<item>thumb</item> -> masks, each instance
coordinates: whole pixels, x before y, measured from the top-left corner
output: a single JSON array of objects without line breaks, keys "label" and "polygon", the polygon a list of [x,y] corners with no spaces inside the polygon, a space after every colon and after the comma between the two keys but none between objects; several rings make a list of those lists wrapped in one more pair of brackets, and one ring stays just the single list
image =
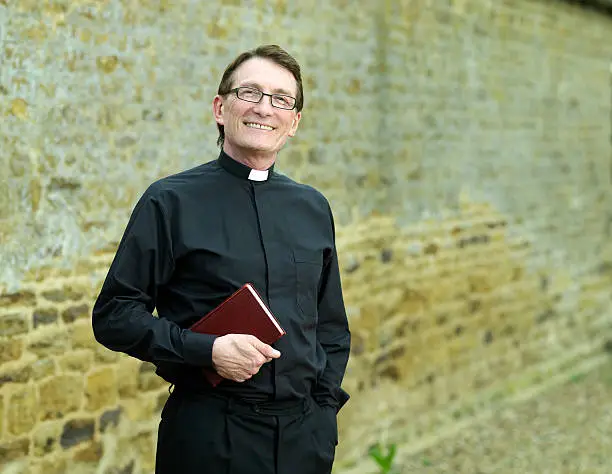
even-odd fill
[{"label": "thumb", "polygon": [[266,357],[271,358],[276,358],[280,357],[281,353],[269,345],[264,343],[258,339],[256,337],[253,341],[253,345],[260,353]]}]

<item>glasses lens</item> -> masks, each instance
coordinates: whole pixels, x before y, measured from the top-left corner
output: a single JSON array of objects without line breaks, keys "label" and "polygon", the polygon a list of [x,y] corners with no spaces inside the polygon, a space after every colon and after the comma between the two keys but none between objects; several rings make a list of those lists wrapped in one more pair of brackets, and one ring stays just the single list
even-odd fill
[{"label": "glasses lens", "polygon": [[286,109],[292,109],[295,104],[295,100],[293,97],[281,95],[272,95],[272,105],[279,108]]},{"label": "glasses lens", "polygon": [[239,88],[237,92],[238,97],[243,100],[254,102],[258,102],[262,97],[262,93],[256,89],[248,88]]}]

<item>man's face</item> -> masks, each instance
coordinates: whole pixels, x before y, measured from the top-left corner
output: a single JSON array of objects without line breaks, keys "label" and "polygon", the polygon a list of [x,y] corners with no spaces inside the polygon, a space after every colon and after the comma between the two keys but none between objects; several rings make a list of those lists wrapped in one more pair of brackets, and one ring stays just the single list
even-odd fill
[{"label": "man's face", "polygon": [[[288,110],[272,107],[269,96],[263,96],[259,103],[248,102],[238,98],[234,92],[222,97],[216,96],[213,102],[213,110],[216,122],[224,127],[225,136],[224,149],[229,155],[246,154],[269,155],[273,157],[284,145],[288,137],[294,136],[302,115],[294,109]],[[232,88],[247,86],[269,94],[277,93],[297,97],[297,83],[291,72],[271,61],[263,58],[251,58],[239,66],[233,74]]]}]

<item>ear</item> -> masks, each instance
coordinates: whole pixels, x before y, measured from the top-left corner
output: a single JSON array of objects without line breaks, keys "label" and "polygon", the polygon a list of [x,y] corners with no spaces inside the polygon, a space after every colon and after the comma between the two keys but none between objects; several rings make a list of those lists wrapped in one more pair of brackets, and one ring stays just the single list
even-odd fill
[{"label": "ear", "polygon": [[298,112],[293,120],[293,122],[288,134],[288,136],[292,137],[296,134],[301,118],[301,112]]},{"label": "ear", "polygon": [[223,114],[223,109],[224,105],[222,96],[216,95],[213,100],[212,105],[212,109],[214,118],[217,124],[224,125]]}]

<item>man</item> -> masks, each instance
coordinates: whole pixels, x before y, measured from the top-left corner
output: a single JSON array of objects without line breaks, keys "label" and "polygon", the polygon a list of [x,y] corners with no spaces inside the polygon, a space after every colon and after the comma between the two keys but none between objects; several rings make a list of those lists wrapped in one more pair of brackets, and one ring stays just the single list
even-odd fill
[{"label": "man", "polygon": [[[279,150],[298,129],[304,100],[300,67],[293,57],[277,46],[263,46],[239,55],[226,69],[211,107],[219,130],[220,156],[215,160],[153,183],[136,205],[93,310],[93,330],[99,343],[156,365],[158,374],[175,386],[161,414],[156,461],[156,474],[323,474],[331,472],[337,441],[336,413],[349,397],[340,387],[349,355],[350,336],[342,295],[331,210],[325,198],[310,186],[301,185],[273,170]],[[219,337],[192,332],[187,328],[248,281],[254,285],[287,333],[271,347],[251,335],[235,334]],[[202,375],[202,368],[215,369],[225,380],[213,389]]]}]

